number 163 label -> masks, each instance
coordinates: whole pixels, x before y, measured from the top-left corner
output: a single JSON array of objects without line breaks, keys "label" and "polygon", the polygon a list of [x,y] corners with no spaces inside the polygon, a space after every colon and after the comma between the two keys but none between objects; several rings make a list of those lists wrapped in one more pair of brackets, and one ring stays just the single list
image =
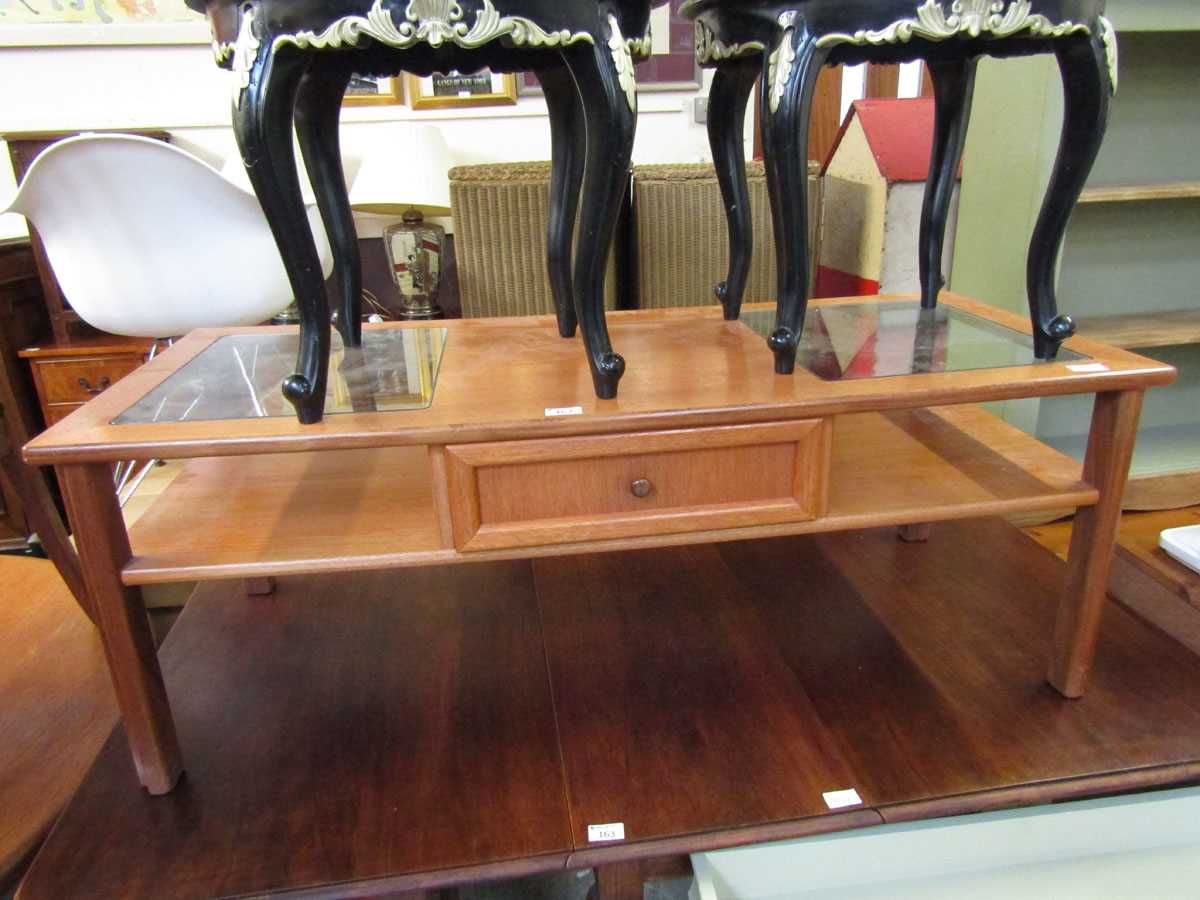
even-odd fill
[{"label": "number 163 label", "polygon": [[610,823],[612,824],[594,825],[588,825],[588,838],[589,842],[602,842],[619,841],[625,839],[625,829],[623,823]]}]

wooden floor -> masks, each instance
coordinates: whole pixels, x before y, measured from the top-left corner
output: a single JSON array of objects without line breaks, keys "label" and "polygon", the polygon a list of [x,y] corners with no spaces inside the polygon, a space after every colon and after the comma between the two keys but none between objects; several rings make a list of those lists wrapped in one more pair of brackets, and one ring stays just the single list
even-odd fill
[{"label": "wooden floor", "polygon": [[[1114,604],[1107,612],[1089,693],[1080,701],[1063,701],[1043,680],[1063,565],[1026,535],[996,520],[938,524],[927,544],[902,544],[892,529],[585,556],[284,580],[273,598],[245,598],[232,582],[203,585],[173,630],[161,654],[187,765],[186,779],[173,795],[153,799],[140,790],[119,728],[39,857],[18,896],[210,897],[293,891],[309,896],[356,896],[845,829],[895,821],[1200,780],[1200,658]],[[589,844],[587,826],[620,822],[625,842]],[[854,788],[864,803],[833,812],[822,794]]]}]

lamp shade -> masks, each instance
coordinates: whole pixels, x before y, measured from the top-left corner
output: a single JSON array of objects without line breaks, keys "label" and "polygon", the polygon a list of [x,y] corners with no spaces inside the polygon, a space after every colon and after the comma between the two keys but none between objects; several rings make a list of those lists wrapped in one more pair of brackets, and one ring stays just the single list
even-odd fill
[{"label": "lamp shade", "polygon": [[349,194],[351,206],[357,211],[388,215],[399,215],[410,209],[420,210],[427,218],[450,215],[450,198],[448,172],[451,162],[447,145],[440,131],[433,126],[421,124],[397,124],[373,135],[373,148],[365,155]]}]

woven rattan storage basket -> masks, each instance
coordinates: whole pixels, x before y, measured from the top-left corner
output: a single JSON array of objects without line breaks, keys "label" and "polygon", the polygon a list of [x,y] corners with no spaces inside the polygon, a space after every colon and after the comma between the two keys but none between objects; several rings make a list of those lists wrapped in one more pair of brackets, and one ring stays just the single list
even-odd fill
[{"label": "woven rattan storage basket", "polygon": [[[634,207],[639,306],[649,308],[716,304],[714,287],[726,277],[729,257],[726,219],[714,168],[706,164],[635,166],[634,170]],[[776,258],[764,166],[760,161],[747,164],[754,242],[754,250],[744,302],[776,299]],[[810,257],[815,262],[821,205],[819,167],[813,162],[809,169]]]},{"label": "woven rattan storage basket", "polygon": [[[454,167],[449,173],[452,211],[455,223],[455,242],[463,317],[513,316],[554,313],[554,302],[546,270],[547,258],[546,242],[550,164],[544,161]],[[606,286],[606,306],[614,308],[616,289],[611,257]]]}]

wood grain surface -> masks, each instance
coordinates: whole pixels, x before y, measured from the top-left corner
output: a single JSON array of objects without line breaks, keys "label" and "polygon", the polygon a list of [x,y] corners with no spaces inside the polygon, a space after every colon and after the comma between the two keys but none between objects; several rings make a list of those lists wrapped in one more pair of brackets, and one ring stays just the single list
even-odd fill
[{"label": "wood grain surface", "polygon": [[[672,834],[705,832],[776,818],[827,815],[822,792],[855,787],[868,806],[888,819],[965,812],[1200,779],[1200,659],[1119,607],[1108,610],[1089,693],[1079,701],[1066,701],[1045,682],[1045,662],[1066,572],[1062,563],[1011,526],[989,520],[939,525],[926,543],[904,544],[891,529],[535,562],[576,842],[595,863],[618,849],[587,843],[586,825],[623,821],[630,841],[653,841]],[[590,590],[579,590],[580,566],[589,574]]]},{"label": "wood grain surface", "polygon": [[59,403],[85,403],[116,382],[138,368],[142,363],[141,356],[126,356],[93,357],[66,357],[60,360],[38,362],[33,368],[41,397],[46,404]]},{"label": "wood grain surface", "polygon": [[1192,470],[1159,474],[1133,475],[1127,480],[1122,509],[1137,511],[1172,510],[1200,504],[1200,468]]},{"label": "wood grain surface", "polygon": [[558,753],[528,564],[505,564],[282,580],[273,596],[246,600],[236,584],[204,586],[193,597],[163,647],[163,665],[189,767],[182,783],[169,797],[147,798],[132,775],[124,733],[118,728],[22,887],[20,897],[202,898],[308,889],[325,896],[354,896],[339,883],[372,881],[371,894],[436,886],[439,878],[464,879],[478,867],[502,875],[562,867],[570,847]]},{"label": "wood grain surface", "polygon": [[0,582],[4,598],[0,605],[0,689],[0,831],[0,893],[23,859],[36,847],[83,778],[118,717],[99,635],[49,561],[0,555]]},{"label": "wood grain surface", "polygon": [[[1176,376],[1173,367],[1079,337],[1064,346],[1104,364],[1099,370],[1074,371],[1068,362],[888,378],[826,382],[799,368],[793,376],[776,376],[764,341],[740,322],[723,322],[718,308],[694,307],[683,309],[619,311],[609,315],[613,344],[629,361],[618,399],[595,399],[585,359],[575,342],[559,338],[552,316],[379,325],[384,328],[443,327],[449,331],[434,401],[428,409],[386,413],[330,415],[317,425],[303,426],[290,416],[229,421],[111,425],[111,421],[223,334],[246,332],[246,328],[202,330],[192,333],[25,446],[25,459],[38,464],[137,458],[185,458],[419,444],[431,445],[819,418],[830,414],[975,402],[1035,396],[1147,388],[1168,383]],[[1028,320],[943,291],[941,302],[1028,334]],[[582,415],[546,417],[546,408],[582,406]],[[863,298],[818,300],[818,304],[861,303]]]},{"label": "wood grain surface", "polygon": [[1094,655],[1100,621],[1106,602],[1108,579],[1121,516],[1121,501],[1131,461],[1143,399],[1142,392],[1100,393],[1095,399],[1083,471],[1084,479],[1101,491],[1099,503],[1076,512],[1067,560],[1069,576],[1054,632],[1055,650],[1048,679],[1065,697],[1080,697],[1084,691]]},{"label": "wood grain surface", "polygon": [[[1168,511],[1123,514],[1109,579],[1108,591],[1111,598],[1200,655],[1200,575],[1172,559],[1159,546],[1159,535],[1164,529],[1200,524],[1200,506]],[[1064,560],[1070,543],[1073,521],[1066,521],[1027,529],[1027,533]]]},{"label": "wood grain surface", "polygon": [[421,565],[483,559],[621,549],[967,517],[1095,503],[1096,491],[1081,481],[1079,464],[974,406],[840,416],[834,425],[829,485],[811,489],[829,496],[826,515],[814,521],[632,539],[459,554],[449,547],[439,525],[432,492],[439,481],[432,476],[422,447],[193,460],[130,531],[134,555],[123,576],[130,584]]},{"label": "wood grain surface", "polygon": [[[891,529],[475,566],[281,580],[276,595],[247,601],[236,584],[203,585],[163,648],[164,666],[189,758],[189,773],[173,795],[153,799],[139,791],[118,729],[30,873],[20,897],[206,897],[273,891],[299,897],[374,896],[557,868],[600,865],[905,820],[1200,781],[1200,658],[1119,607],[1107,611],[1090,691],[1079,701],[1066,701],[1045,683],[1045,663],[1067,567],[1025,535],[996,520],[939,524],[924,543],[904,544]],[[866,803],[850,810],[828,811],[822,792],[854,787]],[[589,844],[586,825],[624,822],[626,842]]]},{"label": "wood grain surface", "polygon": [[1184,509],[1149,513],[1127,514],[1122,516],[1117,554],[1184,602],[1200,610],[1200,574],[1172,558],[1159,546],[1160,533],[1167,529],[1200,525],[1200,506]]},{"label": "wood grain surface", "polygon": [[98,622],[113,684],[141,784],[154,795],[171,791],[182,773],[182,760],[154,642],[139,588],[122,584],[120,573],[132,555],[112,481],[110,467],[104,464],[61,466],[57,471],[75,530],[85,586]]},{"label": "wood grain surface", "polygon": [[[824,510],[830,451],[826,432],[832,421],[802,421],[599,436],[447,446],[446,451],[455,545],[463,551],[498,549],[720,529],[810,520]],[[645,493],[634,492],[636,482]]]}]

